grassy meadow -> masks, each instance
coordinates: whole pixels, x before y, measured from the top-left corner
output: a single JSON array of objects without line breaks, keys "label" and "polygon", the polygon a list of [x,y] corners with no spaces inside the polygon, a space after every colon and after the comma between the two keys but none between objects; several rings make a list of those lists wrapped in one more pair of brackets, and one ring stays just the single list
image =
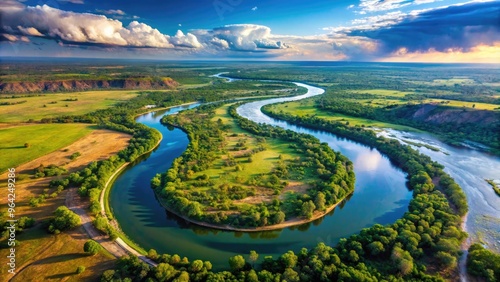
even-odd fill
[{"label": "grassy meadow", "polygon": [[[287,143],[278,139],[272,139],[266,138],[263,142],[255,136],[240,128],[228,114],[228,107],[231,105],[226,105],[217,109],[213,121],[221,119],[224,125],[228,125],[229,129],[224,135],[225,150],[236,159],[237,164],[241,167],[241,170],[236,172],[234,168],[223,166],[228,154],[219,153],[219,158],[210,169],[197,173],[200,175],[207,174],[211,179],[215,181],[216,186],[229,182],[244,186],[253,177],[263,174],[267,174],[275,168],[280,160],[291,161],[300,158],[300,154],[296,153],[295,150],[291,149]],[[248,162],[248,157],[240,157],[245,153],[254,149],[262,145],[266,149],[251,156],[252,161]],[[305,182],[313,178],[307,173],[306,177],[300,181]],[[237,143],[245,143],[245,149],[238,147]],[[199,175],[196,174],[194,178]]]},{"label": "grassy meadow", "polygon": [[372,120],[363,118],[353,117],[341,114],[333,114],[327,111],[322,110],[318,109],[314,106],[316,100],[312,99],[307,99],[307,100],[292,102],[281,104],[272,105],[271,108],[274,111],[281,111],[299,116],[310,115],[314,115],[320,118],[342,122],[347,122],[353,126],[363,126],[385,128],[391,128],[404,131],[420,131],[414,128],[402,125],[394,124]]},{"label": "grassy meadow", "polygon": [[31,95],[26,96],[20,95],[6,96],[10,98],[0,98],[0,103],[14,103],[23,102],[19,104],[9,105],[0,105],[0,123],[22,122],[26,122],[30,119],[37,120],[64,115],[79,115],[110,107],[122,101],[131,99],[139,95],[138,91],[126,90],[106,90],[102,91],[77,92]]},{"label": "grassy meadow", "polygon": [[[0,129],[0,173],[8,169],[6,168],[15,167],[23,163],[30,161],[66,146],[72,143],[95,130],[95,126],[84,124],[38,124],[34,125],[19,126]],[[24,147],[27,142],[28,147]]]}]

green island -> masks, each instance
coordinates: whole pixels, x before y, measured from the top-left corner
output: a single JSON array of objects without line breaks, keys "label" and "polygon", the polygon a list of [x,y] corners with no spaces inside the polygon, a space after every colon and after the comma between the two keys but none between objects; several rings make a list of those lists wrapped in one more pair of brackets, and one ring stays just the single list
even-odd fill
[{"label": "green island", "polygon": [[499,196],[500,196],[500,187],[498,187],[498,186],[493,180],[489,179],[485,179],[485,180],[493,189],[495,193]]},{"label": "green island", "polygon": [[163,117],[162,123],[183,128],[189,136],[190,144],[182,156],[175,160],[171,168],[164,175],[158,175],[152,181],[152,186],[161,197],[166,207],[200,225],[224,229],[241,231],[278,229],[311,221],[325,215],[347,196],[353,192],[355,179],[351,161],[346,158],[311,136],[255,123],[237,116],[235,109],[238,104],[229,106],[217,103],[204,106],[177,114]]}]

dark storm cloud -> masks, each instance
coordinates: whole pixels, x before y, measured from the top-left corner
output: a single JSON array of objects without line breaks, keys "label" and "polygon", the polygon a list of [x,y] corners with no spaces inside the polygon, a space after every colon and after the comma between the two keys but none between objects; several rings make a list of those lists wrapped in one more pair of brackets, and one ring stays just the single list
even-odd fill
[{"label": "dark storm cloud", "polygon": [[500,41],[500,1],[477,3],[471,3],[453,6],[421,12],[415,15],[408,15],[401,21],[393,25],[390,25],[376,29],[353,29],[346,34],[353,36],[362,36],[377,40],[382,44],[383,51],[390,52],[405,48],[410,52],[421,51],[427,51],[430,49],[434,49],[438,51],[446,51],[450,49],[465,51],[469,51],[472,47],[482,44],[491,45],[496,42]]}]

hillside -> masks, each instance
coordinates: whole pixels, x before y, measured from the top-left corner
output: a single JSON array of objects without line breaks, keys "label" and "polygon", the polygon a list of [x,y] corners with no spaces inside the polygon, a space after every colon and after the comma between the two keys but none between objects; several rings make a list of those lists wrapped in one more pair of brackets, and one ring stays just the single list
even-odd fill
[{"label": "hillside", "polygon": [[147,77],[131,77],[133,78],[111,79],[86,79],[80,80],[76,79],[68,80],[55,80],[26,82],[0,82],[0,94],[30,93],[51,92],[96,90],[97,89],[155,89],[171,89],[177,87],[178,83],[174,80],[168,77],[155,78]]}]

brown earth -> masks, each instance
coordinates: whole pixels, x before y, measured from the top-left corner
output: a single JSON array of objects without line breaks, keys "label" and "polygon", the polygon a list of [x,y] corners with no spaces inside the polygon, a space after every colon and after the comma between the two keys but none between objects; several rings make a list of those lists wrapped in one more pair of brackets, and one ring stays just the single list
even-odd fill
[{"label": "brown earth", "polygon": [[[109,156],[114,155],[126,147],[131,136],[127,134],[109,130],[95,130],[90,134],[78,140],[74,143],[66,147],[60,149],[22,165],[16,167],[16,174],[32,174],[34,169],[38,167],[42,164],[46,166],[53,164],[64,167],[70,172],[76,171],[82,169],[91,162],[109,158]],[[75,152],[80,152],[81,156],[72,161],[69,157]],[[7,175],[5,174],[0,176],[0,181]]]},{"label": "brown earth", "polygon": [[400,112],[401,116],[411,120],[415,120],[437,124],[443,124],[447,123],[452,124],[465,124],[470,123],[482,126],[500,123],[500,114],[497,112],[485,110],[467,109],[459,109],[440,106],[436,104],[423,104],[423,105],[403,107]]},{"label": "brown earth", "polygon": [[[61,281],[68,280],[94,280],[106,269],[112,267],[115,253],[126,254],[125,250],[120,252],[120,247],[110,253],[105,252],[96,256],[88,257],[83,252],[83,245],[89,237],[87,228],[90,223],[84,219],[83,226],[73,230],[56,235],[50,235],[44,229],[42,222],[50,217],[57,207],[68,204],[74,209],[81,210],[88,204],[74,200],[75,189],[66,190],[54,197],[50,197],[38,207],[32,207],[28,205],[29,199],[40,195],[48,188],[48,183],[56,177],[48,177],[35,179],[30,178],[33,174],[33,170],[41,164],[47,165],[52,164],[62,166],[70,172],[80,170],[92,161],[106,159],[115,154],[126,147],[131,136],[127,134],[106,130],[97,130],[66,147],[17,167],[16,172],[16,219],[26,215],[36,219],[36,225],[18,236],[22,243],[17,248],[16,275],[12,281],[46,281],[51,279]],[[74,272],[78,265],[84,265],[87,269],[82,275],[76,276]],[[2,210],[6,210],[7,197],[5,193],[0,199],[0,206]],[[82,155],[72,162],[69,158],[70,154],[79,151]],[[6,268],[1,268],[0,277],[13,278],[9,273],[5,276]],[[0,183],[6,183],[7,172],[0,176]],[[1,258],[8,254],[6,249],[0,251]],[[95,240],[105,241],[97,235]],[[53,192],[51,188],[49,194]]]},{"label": "brown earth", "polygon": [[146,90],[153,89],[171,89],[177,87],[179,83],[168,77],[153,79],[137,79],[131,78],[123,79],[101,80],[72,80],[50,81],[26,82],[0,82],[0,93],[26,93],[49,92],[79,91],[101,89],[142,89]]}]

